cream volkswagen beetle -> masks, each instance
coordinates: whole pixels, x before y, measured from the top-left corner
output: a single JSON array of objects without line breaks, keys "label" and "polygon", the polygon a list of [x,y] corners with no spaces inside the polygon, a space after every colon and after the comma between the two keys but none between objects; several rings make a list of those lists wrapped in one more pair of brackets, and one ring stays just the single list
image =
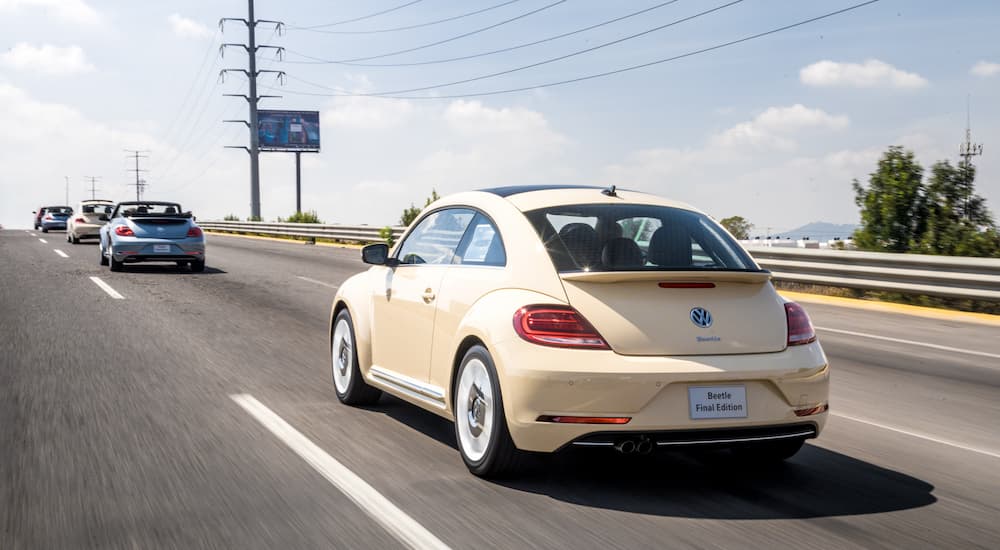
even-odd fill
[{"label": "cream volkswagen beetle", "polygon": [[339,400],[350,405],[373,404],[384,391],[454,421],[459,450],[469,470],[479,476],[496,476],[512,472],[525,452],[554,452],[569,445],[612,448],[624,453],[648,453],[656,449],[727,447],[738,460],[782,460],[796,453],[806,439],[817,437],[827,418],[829,377],[827,360],[804,309],[778,296],[769,277],[721,226],[691,207],[640,192],[572,186],[499,188],[455,194],[429,205],[390,252],[385,244],[368,245],[361,253],[372,268],[343,282],[334,299],[330,324],[333,381]]}]

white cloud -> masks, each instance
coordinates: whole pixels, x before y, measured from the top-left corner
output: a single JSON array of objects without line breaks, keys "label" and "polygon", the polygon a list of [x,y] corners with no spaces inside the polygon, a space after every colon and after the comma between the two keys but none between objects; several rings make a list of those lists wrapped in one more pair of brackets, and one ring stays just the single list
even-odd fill
[{"label": "white cloud", "polygon": [[831,115],[820,109],[811,109],[799,104],[786,107],[770,107],[750,121],[740,123],[711,138],[713,146],[728,147],[748,146],[758,148],[768,148],[782,150],[790,150],[795,148],[796,144],[792,138],[797,132],[808,129],[839,130],[848,126],[849,118],[842,115]]},{"label": "white cloud", "polygon": [[322,124],[335,126],[339,128],[349,128],[363,130],[381,130],[399,126],[403,124],[417,111],[412,102],[406,100],[365,97],[344,97],[332,100],[332,105],[323,112]]},{"label": "white cloud", "polygon": [[79,46],[60,47],[47,44],[38,47],[23,42],[15,45],[12,49],[0,54],[0,64],[22,71],[31,71],[43,74],[54,75],[66,75],[94,71],[94,66],[87,62],[84,52]]},{"label": "white cloud", "polygon": [[566,137],[553,131],[545,117],[539,112],[519,107],[490,108],[477,101],[458,100],[449,104],[443,115],[446,122],[451,129],[466,137],[502,140],[507,140],[513,137],[530,142],[532,147],[556,148],[568,142]]},{"label": "white cloud", "polygon": [[989,77],[997,75],[1000,75],[1000,63],[996,63],[984,61],[979,61],[970,69],[970,73],[976,76],[985,77]]},{"label": "white cloud", "polygon": [[821,87],[889,88],[914,89],[926,86],[928,82],[925,78],[916,73],[903,71],[887,63],[874,59],[870,59],[861,64],[853,63],[842,63],[826,60],[809,65],[800,70],[800,81],[807,85]]},{"label": "white cloud", "polygon": [[26,8],[35,8],[40,9],[47,15],[52,15],[58,18],[77,23],[88,24],[95,24],[101,21],[101,15],[84,0],[0,0],[0,12],[17,13]]},{"label": "white cloud", "polygon": [[192,19],[186,18],[177,13],[173,13],[167,18],[174,33],[179,36],[184,37],[203,38],[213,36],[213,31],[206,26]]}]

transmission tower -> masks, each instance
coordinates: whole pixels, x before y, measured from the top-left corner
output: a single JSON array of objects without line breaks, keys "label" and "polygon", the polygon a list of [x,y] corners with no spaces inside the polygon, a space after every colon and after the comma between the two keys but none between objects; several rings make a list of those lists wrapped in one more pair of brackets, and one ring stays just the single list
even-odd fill
[{"label": "transmission tower", "polygon": [[967,99],[967,124],[965,132],[965,140],[960,146],[960,151],[959,156],[963,158],[965,183],[965,189],[966,193],[964,211],[967,220],[970,216],[969,210],[972,191],[971,183],[968,178],[970,177],[972,168],[971,159],[975,156],[981,156],[983,153],[983,145],[973,143],[971,139],[971,119],[969,103]]},{"label": "transmission tower", "polygon": [[90,191],[92,195],[92,200],[96,200],[96,181],[102,177],[100,176],[85,176],[83,177],[90,180]]},{"label": "transmission tower", "polygon": [[127,184],[127,185],[136,187],[136,201],[141,201],[144,189],[147,185],[146,180],[140,178],[142,172],[149,172],[145,169],[141,169],[139,165],[140,159],[148,159],[149,155],[142,154],[151,152],[147,150],[137,150],[125,149],[126,152],[130,153],[129,158],[134,158],[135,162],[135,168],[126,170],[129,172],[134,172],[135,176],[135,184]]},{"label": "transmission tower", "polygon": [[279,21],[256,19],[254,13],[254,0],[248,0],[248,18],[223,18],[219,20],[220,29],[224,31],[224,25],[226,21],[243,23],[248,28],[248,43],[223,43],[220,47],[220,55],[224,55],[226,47],[239,47],[246,51],[248,59],[248,69],[227,68],[220,71],[220,78],[224,79],[225,74],[229,72],[241,72],[247,77],[249,85],[249,95],[239,94],[223,94],[232,97],[243,97],[249,105],[249,121],[227,121],[245,123],[249,130],[249,146],[226,146],[230,148],[241,148],[246,150],[250,155],[251,213],[252,219],[260,219],[259,145],[258,124],[258,103],[261,99],[281,96],[257,95],[257,78],[264,73],[274,73],[283,83],[285,72],[281,71],[257,69],[257,53],[262,49],[273,49],[280,58],[284,51],[282,47],[268,45],[257,45],[256,40],[256,29],[259,24],[273,25],[277,33],[281,34],[284,24]]}]

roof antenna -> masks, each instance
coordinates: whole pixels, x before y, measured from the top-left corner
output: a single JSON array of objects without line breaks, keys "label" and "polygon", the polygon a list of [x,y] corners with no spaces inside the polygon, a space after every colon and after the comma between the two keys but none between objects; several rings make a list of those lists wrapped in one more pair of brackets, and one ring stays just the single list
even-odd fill
[{"label": "roof antenna", "polygon": [[612,185],[602,190],[601,193],[610,197],[617,197],[616,192],[616,185]]}]

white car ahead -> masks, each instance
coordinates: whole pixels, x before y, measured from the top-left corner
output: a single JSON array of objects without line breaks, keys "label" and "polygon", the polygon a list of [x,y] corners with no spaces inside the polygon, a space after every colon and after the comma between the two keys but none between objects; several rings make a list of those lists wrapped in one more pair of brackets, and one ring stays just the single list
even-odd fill
[{"label": "white car ahead", "polygon": [[67,242],[78,245],[82,238],[100,238],[100,228],[107,222],[100,220],[100,217],[111,213],[115,203],[107,200],[95,200],[82,200],[75,212],[67,221],[66,234]]}]

